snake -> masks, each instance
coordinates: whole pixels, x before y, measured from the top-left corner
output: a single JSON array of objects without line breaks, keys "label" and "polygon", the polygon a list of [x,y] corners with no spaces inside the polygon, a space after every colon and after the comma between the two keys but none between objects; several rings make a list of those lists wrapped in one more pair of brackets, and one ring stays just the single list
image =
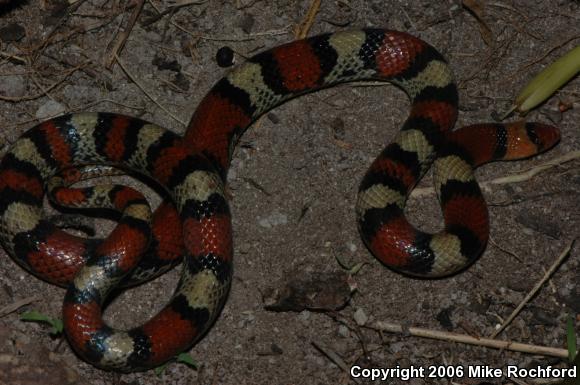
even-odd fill
[{"label": "snake", "polygon": [[[401,88],[410,98],[410,113],[398,132],[374,160],[360,183],[355,210],[359,232],[369,251],[385,265],[404,274],[422,277],[446,277],[467,268],[484,251],[489,235],[489,217],[486,203],[474,176],[474,168],[489,161],[527,158],[553,147],[561,138],[557,128],[546,124],[523,122],[477,124],[453,130],[458,112],[458,90],[450,68],[443,56],[426,42],[407,33],[382,29],[363,29],[328,33],[283,44],[258,54],[232,70],[212,87],[194,112],[183,136],[141,119],[113,113],[76,113],[49,119],[28,130],[10,146],[0,162],[0,240],[7,253],[22,267],[46,281],[66,288],[62,312],[65,334],[76,355],[100,369],[124,372],[141,371],[161,365],[192,346],[207,332],[224,305],[232,281],[233,233],[225,182],[235,146],[244,132],[261,115],[291,98],[341,83],[364,80],[385,81]],[[129,330],[116,330],[103,321],[103,303],[114,288],[135,285],[182,261],[182,272],[175,291],[166,306],[145,323]],[[113,213],[119,223],[105,239],[83,237],[54,224],[42,207],[45,194],[59,207],[87,209],[98,208]],[[435,234],[424,233],[409,222],[404,213],[407,198],[420,179],[432,167],[445,227]],[[89,178],[109,167],[122,170],[159,185],[165,199],[153,213],[144,196],[134,189],[113,184],[100,184],[90,187],[75,187],[76,182]]]}]

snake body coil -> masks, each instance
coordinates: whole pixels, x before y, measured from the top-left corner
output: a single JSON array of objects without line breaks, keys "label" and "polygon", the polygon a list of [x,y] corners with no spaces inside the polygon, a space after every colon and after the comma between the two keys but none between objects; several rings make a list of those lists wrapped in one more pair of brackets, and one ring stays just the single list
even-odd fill
[{"label": "snake body coil", "polygon": [[[294,96],[344,82],[368,79],[389,81],[401,87],[411,98],[411,111],[400,132],[375,160],[361,183],[355,211],[363,240],[374,255],[389,266],[412,275],[439,276],[451,274],[470,264],[484,249],[489,231],[487,207],[473,176],[473,168],[493,159],[512,159],[530,156],[554,145],[560,139],[558,129],[535,123],[477,125],[451,132],[457,116],[457,89],[450,70],[440,54],[421,40],[401,32],[372,29],[321,35],[279,46],[255,56],[218,82],[200,103],[183,138],[141,119],[106,113],[86,113],[63,116],[42,123],[26,132],[11,148],[0,163],[0,237],[6,251],[23,267],[51,282],[67,287],[63,310],[66,334],[73,348],[84,359],[101,368],[122,371],[144,370],[161,364],[189,347],[208,329],[222,307],[230,286],[233,254],[231,220],[224,187],[234,145],[247,127],[260,115]],[[102,321],[102,305],[109,292],[139,265],[128,284],[134,283],[173,264],[184,253],[183,273],[170,303],[146,324],[128,331],[113,330]],[[106,240],[88,240],[66,233],[45,219],[42,208],[46,191],[54,202],[67,207],[103,207],[120,212],[119,224]],[[139,173],[158,182],[172,197],[152,214],[143,196],[130,188],[104,185],[81,189],[69,187],[76,179],[66,177],[67,173],[86,175],[86,164],[109,165]],[[434,162],[435,183],[445,218],[445,229],[437,234],[426,234],[416,229],[405,220],[404,209],[407,195]]]}]

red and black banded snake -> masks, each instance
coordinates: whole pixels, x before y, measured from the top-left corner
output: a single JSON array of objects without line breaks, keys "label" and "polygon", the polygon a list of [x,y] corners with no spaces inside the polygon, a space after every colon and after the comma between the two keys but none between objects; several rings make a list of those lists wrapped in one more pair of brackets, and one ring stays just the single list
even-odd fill
[{"label": "red and black banded snake", "polygon": [[[457,115],[458,92],[449,67],[440,53],[423,41],[404,32],[370,29],[320,35],[288,43],[258,54],[228,74],[213,87],[198,106],[183,137],[140,119],[109,113],[80,113],[53,118],[30,129],[15,142],[0,162],[0,238],[5,249],[21,266],[51,283],[67,287],[63,310],[66,335],[75,351],[87,361],[103,369],[122,371],[145,370],[159,365],[187,349],[207,331],[223,306],[231,282],[233,253],[231,219],[224,188],[234,146],[245,130],[263,113],[293,97],[344,82],[372,79],[391,82],[405,90],[411,101],[410,115],[399,132],[372,163],[360,185],[355,211],[360,233],[369,250],[383,263],[408,275],[439,277],[455,273],[472,263],[483,251],[489,236],[488,211],[472,169],[491,160],[525,158],[552,147],[560,139],[557,128],[537,123],[481,124],[452,131]],[[131,285],[170,266],[184,254],[182,277],[169,304],[144,325],[125,331],[113,330],[102,320],[102,305],[110,291],[126,278]],[[70,235],[47,220],[42,208],[45,193],[57,204],[69,207],[103,207],[121,212],[118,225],[105,240],[86,239]],[[106,186],[78,189],[68,185],[91,172],[83,167],[93,164],[114,166],[140,174],[159,183],[171,196],[152,214],[143,195],[127,187]],[[437,234],[428,234],[414,228],[405,218],[404,211],[407,196],[432,164],[446,228]]]}]

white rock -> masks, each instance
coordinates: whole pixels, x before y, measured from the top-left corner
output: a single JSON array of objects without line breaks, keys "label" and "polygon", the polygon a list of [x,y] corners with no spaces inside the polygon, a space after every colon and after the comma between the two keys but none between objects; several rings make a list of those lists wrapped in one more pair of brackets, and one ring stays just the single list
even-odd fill
[{"label": "white rock", "polygon": [[50,100],[38,108],[35,115],[37,119],[41,120],[45,120],[59,115],[64,113],[66,110],[65,106],[53,100]]},{"label": "white rock", "polygon": [[338,335],[345,338],[349,338],[350,336],[350,330],[344,325],[340,325],[338,328]]},{"label": "white rock", "polygon": [[365,325],[368,320],[368,317],[362,308],[356,308],[358,309],[354,312],[353,317],[356,323],[360,326],[361,326]]},{"label": "white rock", "polygon": [[275,211],[268,216],[260,219],[260,217],[258,222],[260,226],[266,228],[270,228],[279,225],[284,225],[288,223],[288,218],[286,214],[283,214],[277,211]]}]

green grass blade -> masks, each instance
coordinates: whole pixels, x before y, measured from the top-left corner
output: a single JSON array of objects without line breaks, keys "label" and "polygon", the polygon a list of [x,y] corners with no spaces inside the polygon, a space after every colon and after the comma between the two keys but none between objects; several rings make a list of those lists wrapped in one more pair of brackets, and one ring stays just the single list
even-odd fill
[{"label": "green grass blade", "polygon": [[519,93],[515,100],[515,107],[520,112],[526,112],[540,104],[549,98],[552,94],[575,76],[580,70],[580,46],[577,46],[548,66],[533,78]]},{"label": "green grass blade", "polygon": [[62,334],[64,330],[64,326],[62,320],[55,318],[50,317],[37,311],[32,311],[26,312],[21,315],[21,320],[31,322],[41,322],[49,324],[52,328],[50,334],[55,335]]}]

